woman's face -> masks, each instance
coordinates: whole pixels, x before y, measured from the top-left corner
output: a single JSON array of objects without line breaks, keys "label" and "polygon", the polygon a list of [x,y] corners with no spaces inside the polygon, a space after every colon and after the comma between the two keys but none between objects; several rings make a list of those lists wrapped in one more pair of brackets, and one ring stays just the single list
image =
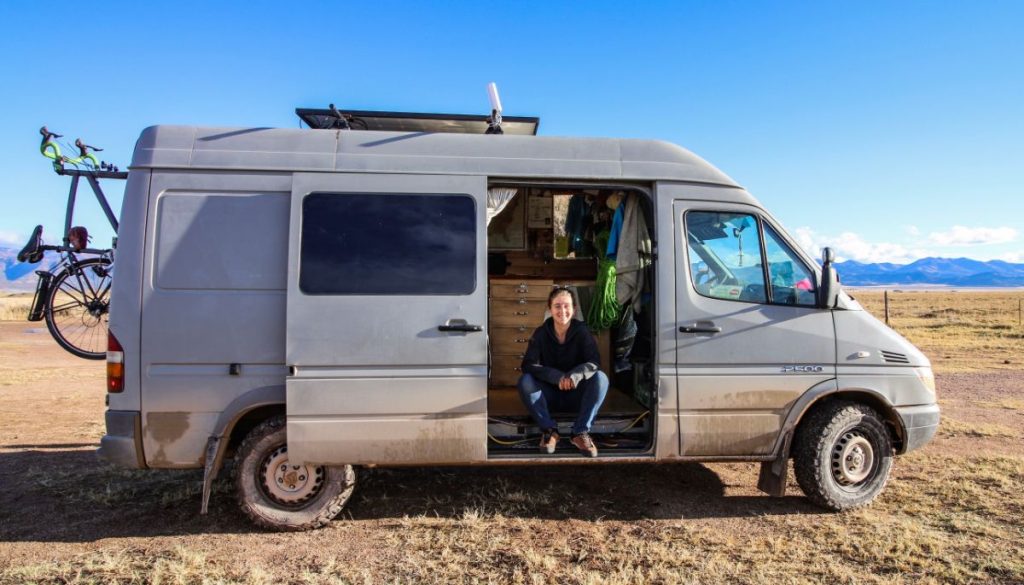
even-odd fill
[{"label": "woman's face", "polygon": [[566,290],[555,295],[551,300],[549,309],[555,323],[563,326],[568,325],[573,316],[574,312],[573,302],[571,294]]}]

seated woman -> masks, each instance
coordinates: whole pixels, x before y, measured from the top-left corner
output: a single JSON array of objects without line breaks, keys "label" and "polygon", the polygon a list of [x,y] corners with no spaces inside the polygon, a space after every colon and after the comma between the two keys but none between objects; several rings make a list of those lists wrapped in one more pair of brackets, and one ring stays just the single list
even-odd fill
[{"label": "seated woman", "polygon": [[559,438],[557,425],[550,415],[550,410],[578,413],[572,429],[571,441],[585,456],[596,457],[597,449],[589,434],[593,422],[609,388],[608,378],[600,369],[600,355],[594,337],[584,323],[573,319],[575,309],[573,295],[567,287],[556,287],[548,297],[548,307],[551,315],[532,335],[522,363],[523,374],[518,383],[519,393],[530,414],[543,433],[540,445],[541,452],[554,454]]}]

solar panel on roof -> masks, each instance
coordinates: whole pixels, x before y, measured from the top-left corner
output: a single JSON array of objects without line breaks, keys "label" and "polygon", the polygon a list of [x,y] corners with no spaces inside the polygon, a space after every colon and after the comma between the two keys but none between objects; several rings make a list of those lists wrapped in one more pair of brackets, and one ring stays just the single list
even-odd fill
[{"label": "solar panel on roof", "polygon": [[[379,131],[484,134],[488,127],[489,117],[484,115],[414,113],[349,110],[337,110],[347,121],[351,130],[370,130]],[[339,119],[328,109],[297,108],[296,113],[305,124],[313,129],[329,129],[338,128]],[[505,134],[520,135],[536,135],[539,124],[539,117],[501,116],[501,127]]]}]

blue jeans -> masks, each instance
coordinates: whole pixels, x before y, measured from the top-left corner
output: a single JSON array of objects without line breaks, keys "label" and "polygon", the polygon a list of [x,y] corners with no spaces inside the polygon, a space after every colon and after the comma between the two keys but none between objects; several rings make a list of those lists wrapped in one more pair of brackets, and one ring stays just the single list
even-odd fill
[{"label": "blue jeans", "polygon": [[582,381],[571,391],[561,391],[557,386],[541,381],[527,373],[521,376],[517,385],[521,399],[526,406],[535,422],[542,430],[554,429],[558,426],[551,417],[549,408],[559,412],[579,412],[572,428],[573,435],[589,432],[596,416],[606,396],[609,386],[609,380],[603,372],[598,371],[590,378]]}]

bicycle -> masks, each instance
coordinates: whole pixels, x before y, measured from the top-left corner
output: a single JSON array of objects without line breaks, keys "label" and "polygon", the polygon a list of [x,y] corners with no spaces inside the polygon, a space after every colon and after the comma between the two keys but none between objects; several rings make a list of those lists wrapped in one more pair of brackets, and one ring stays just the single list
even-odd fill
[{"label": "bicycle", "polygon": [[[42,260],[46,251],[55,251],[61,254],[59,261],[46,270],[35,271],[39,278],[28,316],[28,321],[39,321],[45,319],[49,332],[62,347],[74,355],[87,359],[104,359],[106,350],[110,292],[113,273],[113,249],[100,250],[87,247],[88,236],[84,228],[73,228],[68,237],[69,245],[54,246],[42,244],[42,228],[40,224],[33,231],[28,243],[18,254],[18,261],[36,263]],[[95,258],[78,258],[80,253],[96,254]]]},{"label": "bicycle", "polygon": [[[48,330],[60,346],[76,356],[88,359],[104,359],[107,345],[107,324],[116,236],[110,249],[88,248],[89,236],[85,227],[72,226],[79,179],[85,176],[116,235],[119,225],[97,180],[102,178],[127,179],[128,173],[119,171],[116,166],[98,160],[93,153],[103,150],[76,139],[75,143],[80,156],[71,158],[64,155],[55,139],[63,137],[43,127],[39,130],[43,138],[40,147],[41,155],[52,160],[55,173],[72,178],[68,199],[62,245],[45,245],[42,240],[43,227],[37,224],[25,247],[18,254],[18,261],[33,263],[41,262],[48,251],[58,252],[61,258],[47,269],[35,271],[39,278],[28,317],[29,321],[46,320]],[[79,258],[78,254],[91,254],[95,257]]]}]

